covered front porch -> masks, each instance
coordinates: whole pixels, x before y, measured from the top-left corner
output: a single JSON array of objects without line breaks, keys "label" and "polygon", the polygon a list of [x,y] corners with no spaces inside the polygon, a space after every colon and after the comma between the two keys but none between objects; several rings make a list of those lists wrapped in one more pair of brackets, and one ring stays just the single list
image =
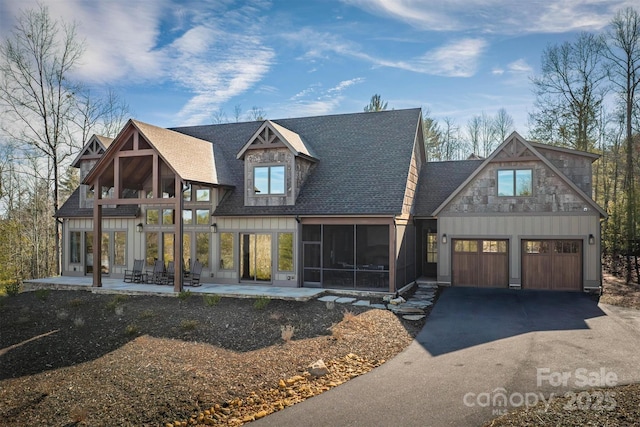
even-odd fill
[{"label": "covered front porch", "polygon": [[[113,278],[102,278],[101,287],[93,287],[93,277],[89,276],[77,277],[58,276],[45,278],[28,280],[24,282],[24,289],[28,291],[38,289],[73,290],[86,290],[95,293],[132,294],[167,296],[176,296],[180,293],[175,291],[173,286],[125,282],[121,279]],[[222,297],[241,298],[263,298],[302,301],[307,301],[315,298],[325,293],[325,289],[264,286],[218,284],[204,283],[199,287],[184,287],[195,295],[218,295]]]}]

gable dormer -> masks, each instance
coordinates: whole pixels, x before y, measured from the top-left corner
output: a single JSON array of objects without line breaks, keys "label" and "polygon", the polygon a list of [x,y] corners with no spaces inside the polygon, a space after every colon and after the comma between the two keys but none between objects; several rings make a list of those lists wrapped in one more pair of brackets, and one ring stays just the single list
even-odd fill
[{"label": "gable dormer", "polygon": [[318,160],[310,148],[298,134],[270,120],[266,120],[242,148],[237,155],[237,159],[244,160],[244,194],[245,206],[278,206],[293,205],[303,185],[313,166]]},{"label": "gable dormer", "polygon": [[[111,138],[94,134],[87,142],[73,162],[72,166],[80,169],[80,181],[81,183],[114,140]],[[93,192],[88,185],[80,184],[79,208],[91,208],[93,205]]]}]

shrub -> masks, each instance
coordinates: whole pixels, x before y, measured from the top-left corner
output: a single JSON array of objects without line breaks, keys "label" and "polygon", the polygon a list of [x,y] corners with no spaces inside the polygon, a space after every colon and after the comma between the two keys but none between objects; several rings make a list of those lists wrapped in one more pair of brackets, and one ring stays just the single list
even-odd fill
[{"label": "shrub", "polygon": [[155,316],[155,314],[151,309],[147,309],[142,312],[141,312],[139,317],[142,319],[149,319]]},{"label": "shrub", "polygon": [[266,297],[258,297],[254,302],[253,307],[259,310],[265,309],[264,308],[270,303],[270,299]]},{"label": "shrub", "polygon": [[192,295],[191,291],[189,290],[185,290],[187,291],[182,291],[178,294],[178,298],[182,301],[185,301],[189,299]]},{"label": "shrub", "polygon": [[71,420],[72,418],[73,423],[77,424],[85,422],[88,416],[88,411],[84,408],[83,408],[76,406],[71,410],[70,414]]},{"label": "shrub", "polygon": [[122,304],[126,301],[128,300],[128,296],[124,294],[116,294],[112,299],[112,300],[107,303],[106,307],[110,310],[114,310],[117,306]]},{"label": "shrub", "polygon": [[115,314],[118,316],[122,316],[124,312],[124,306],[120,305],[115,307]]},{"label": "shrub", "polygon": [[222,297],[219,295],[210,295],[207,294],[203,295],[203,300],[206,305],[210,307],[217,305],[221,300]]},{"label": "shrub", "polygon": [[21,283],[18,281],[12,281],[10,282],[9,282],[4,285],[5,291],[8,296],[13,296],[11,297],[18,295],[21,291]]},{"label": "shrub", "polygon": [[183,320],[180,325],[183,330],[187,331],[191,331],[196,329],[199,324],[200,323],[196,320]]},{"label": "shrub", "polygon": [[281,326],[281,337],[283,341],[287,342],[291,341],[295,331],[295,327],[291,325],[287,325],[285,326]]},{"label": "shrub", "polygon": [[352,321],[352,320],[356,318],[356,314],[353,312],[349,310],[345,310],[343,313],[343,321],[346,322]]},{"label": "shrub", "polygon": [[58,319],[63,320],[67,319],[69,317],[69,313],[67,311],[63,310],[59,310],[58,312],[57,310],[56,316]]},{"label": "shrub", "polygon": [[137,335],[139,332],[138,327],[134,324],[130,324],[126,326],[125,330],[125,334],[132,336],[133,335]]},{"label": "shrub", "polygon": [[47,300],[50,293],[50,290],[48,289],[37,289],[35,292],[35,297],[44,302],[45,301]]}]

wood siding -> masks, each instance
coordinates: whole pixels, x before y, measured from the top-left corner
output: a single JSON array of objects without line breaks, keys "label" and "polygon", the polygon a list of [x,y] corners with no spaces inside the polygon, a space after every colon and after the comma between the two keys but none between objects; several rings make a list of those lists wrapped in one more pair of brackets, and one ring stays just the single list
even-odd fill
[{"label": "wood siding", "polygon": [[402,217],[407,217],[411,213],[415,198],[420,173],[424,160],[422,159],[420,147],[417,140],[414,144],[414,146],[409,168],[405,192],[403,200]]}]

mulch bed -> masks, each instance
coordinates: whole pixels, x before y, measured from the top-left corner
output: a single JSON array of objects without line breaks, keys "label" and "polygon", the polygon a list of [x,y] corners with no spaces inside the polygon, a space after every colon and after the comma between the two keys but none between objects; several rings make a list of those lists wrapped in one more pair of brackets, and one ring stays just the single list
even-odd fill
[{"label": "mulch bed", "polygon": [[[387,311],[314,301],[306,302],[225,298],[221,300],[184,294],[182,298],[93,294],[85,291],[40,291],[0,298],[0,420],[7,425],[18,426],[47,425],[175,425],[223,423],[237,425],[265,415],[337,385],[384,362],[405,349],[425,322],[407,322]],[[327,362],[332,374],[323,380],[315,380],[305,373],[307,366],[320,358]],[[286,335],[293,331],[292,340]]]}]

